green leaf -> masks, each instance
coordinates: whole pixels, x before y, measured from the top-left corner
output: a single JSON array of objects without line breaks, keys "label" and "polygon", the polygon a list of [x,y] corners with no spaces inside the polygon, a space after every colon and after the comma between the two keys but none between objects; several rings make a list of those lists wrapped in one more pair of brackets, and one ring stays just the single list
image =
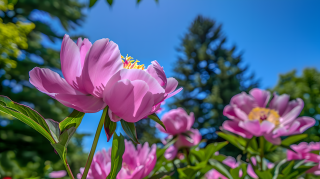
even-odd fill
[{"label": "green leaf", "polygon": [[7,97],[3,96],[0,95],[0,111],[9,115],[10,115],[23,122],[37,131],[50,141],[53,144],[57,142],[58,141],[55,141],[47,124],[43,117],[35,111],[27,106],[21,105],[12,101]]},{"label": "green leaf", "polygon": [[142,0],[137,0],[137,4],[139,4],[141,1]]},{"label": "green leaf", "polygon": [[157,159],[161,157],[165,152],[168,147],[174,144],[177,140],[176,136],[175,138],[174,138],[169,142],[161,149],[159,149],[156,151]]},{"label": "green leaf", "polygon": [[207,166],[207,162],[202,162],[200,163],[195,166],[188,166],[184,168],[178,168],[177,170],[179,174],[179,178],[184,179],[196,178],[194,177],[197,172]]},{"label": "green leaf", "polygon": [[104,127],[107,137],[107,141],[108,143],[116,129],[117,125],[117,123],[110,120],[110,118],[108,114],[108,111],[105,118]]},{"label": "green leaf", "polygon": [[135,142],[135,143],[140,144],[137,138],[136,129],[134,123],[131,123],[124,121],[122,118],[121,121],[120,120],[123,129],[128,136],[129,137]]},{"label": "green leaf", "polygon": [[239,175],[240,167],[237,167],[232,169],[231,167],[230,172],[231,176],[235,179],[240,179]]},{"label": "green leaf", "polygon": [[73,110],[73,111],[69,116],[59,123],[60,130],[63,132],[64,130],[69,128],[72,127],[78,128],[78,127],[80,124],[85,114],[85,113],[75,110]]},{"label": "green leaf", "polygon": [[219,162],[215,160],[211,159],[210,158],[209,162],[212,166],[212,167],[218,171],[220,173],[230,179],[234,179],[233,178],[227,169]]},{"label": "green leaf", "polygon": [[72,127],[70,128],[65,130],[59,137],[59,142],[52,145],[59,155],[63,162],[66,162],[66,158],[67,148],[69,142],[73,134],[75,133],[76,129],[77,128]]},{"label": "green leaf", "polygon": [[124,138],[121,133],[119,137],[116,133],[113,138],[111,153],[111,169],[109,174],[107,178],[105,179],[116,179],[116,177],[122,166],[122,157],[125,150]]},{"label": "green leaf", "polygon": [[111,6],[113,4],[113,0],[107,0],[107,3]]},{"label": "green leaf", "polygon": [[290,146],[290,145],[299,141],[307,137],[309,135],[305,134],[297,134],[299,135],[295,135],[288,137],[281,142],[281,145],[286,146]]},{"label": "green leaf", "polygon": [[161,172],[157,174],[152,176],[153,177],[147,178],[150,179],[157,179],[162,178],[166,176],[170,176],[174,173],[170,171],[171,172]]},{"label": "green leaf", "polygon": [[289,175],[290,171],[291,173],[291,169],[292,169],[294,165],[294,161],[291,161],[282,171],[281,173],[285,175],[285,176]]},{"label": "green leaf", "polygon": [[230,142],[226,141],[224,142],[212,143],[208,145],[205,149],[205,156],[204,160],[207,161],[214,155],[214,153],[218,151],[229,143]]},{"label": "green leaf", "polygon": [[51,135],[57,143],[59,141],[60,133],[59,122],[55,121],[51,119],[45,119],[45,120],[47,123],[51,133]]},{"label": "green leaf", "polygon": [[150,115],[147,117],[151,119],[159,124],[166,130],[166,127],[165,126],[158,116],[155,114],[156,113]]},{"label": "green leaf", "polygon": [[265,171],[255,170],[255,172],[259,178],[260,179],[272,179],[272,173],[271,175],[270,171]]},{"label": "green leaf", "polygon": [[94,4],[98,1],[96,0],[90,0],[89,4],[89,8],[90,8],[94,5],[96,5]]},{"label": "green leaf", "polygon": [[235,146],[241,150],[243,151],[247,150],[246,151],[252,154],[259,154],[259,152],[254,150],[250,145],[249,145],[246,150],[247,143],[247,139],[245,139],[241,137],[236,136],[232,134],[228,134],[223,132],[217,132],[217,135],[223,138],[228,141]]}]

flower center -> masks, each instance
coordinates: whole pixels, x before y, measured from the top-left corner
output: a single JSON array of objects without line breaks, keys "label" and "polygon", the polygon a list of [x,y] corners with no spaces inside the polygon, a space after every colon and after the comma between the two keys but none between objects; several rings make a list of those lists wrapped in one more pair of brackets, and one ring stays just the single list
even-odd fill
[{"label": "flower center", "polygon": [[266,120],[276,125],[276,126],[280,124],[279,119],[280,117],[277,111],[270,109],[266,108],[254,107],[250,112],[248,116],[249,120],[260,120],[258,121],[262,122]]},{"label": "flower center", "polygon": [[127,55],[128,56],[124,57],[121,54],[121,59],[124,59],[122,60],[123,64],[123,68],[128,69],[139,69],[144,70],[144,68],[145,68],[143,64],[142,65],[138,65],[138,62],[140,61],[136,60],[131,60],[133,59],[132,57]]}]

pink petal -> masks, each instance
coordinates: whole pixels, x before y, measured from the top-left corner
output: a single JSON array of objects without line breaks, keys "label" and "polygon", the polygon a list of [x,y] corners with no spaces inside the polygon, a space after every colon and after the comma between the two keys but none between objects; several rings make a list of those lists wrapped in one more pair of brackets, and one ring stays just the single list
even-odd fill
[{"label": "pink petal", "polygon": [[67,175],[67,172],[65,170],[61,170],[59,171],[54,171],[50,173],[49,174],[49,178],[61,178]]},{"label": "pink petal", "polygon": [[150,75],[146,72],[142,70],[138,69],[123,69],[114,74],[113,76],[109,81],[106,86],[106,89],[109,89],[114,84],[118,81],[122,80],[127,79],[131,81],[139,80],[144,81],[147,85],[149,89],[149,92],[151,92],[154,100],[154,102],[153,104],[155,105],[162,101],[164,98],[165,91],[164,90],[156,80]]},{"label": "pink petal", "polygon": [[34,67],[29,73],[30,79],[30,83],[33,85],[40,91],[47,94],[52,97],[55,97],[55,95],[60,93],[63,94],[82,94],[78,92],[67,83],[65,79],[61,78],[59,74],[50,70],[50,69]]},{"label": "pink petal", "polygon": [[144,117],[150,114],[153,106],[153,97],[146,82],[140,80],[132,81],[126,79],[117,82],[110,88],[106,88],[104,95],[104,100],[108,105],[111,111],[122,119],[128,122],[136,122],[140,120]]},{"label": "pink petal", "polygon": [[254,97],[256,102],[257,103],[259,107],[266,107],[267,104],[270,98],[270,92],[268,91],[263,90],[256,88],[253,89],[249,91],[250,95]]},{"label": "pink petal", "polygon": [[62,94],[57,94],[55,97],[57,100],[63,104],[68,107],[73,108],[79,111],[87,113],[94,113],[99,111],[105,108],[106,106],[106,105],[101,98],[97,98],[93,96],[89,95],[84,95]]},{"label": "pink petal", "polygon": [[249,95],[244,92],[241,93],[236,95],[231,98],[230,104],[236,106],[242,111],[246,114],[249,114],[253,108],[258,106],[258,105],[253,97]]},{"label": "pink petal", "polygon": [[240,120],[236,113],[233,106],[229,105],[225,106],[225,107],[223,111],[223,115],[232,120],[235,120],[240,121],[241,119]]},{"label": "pink petal", "polygon": [[80,55],[80,51],[78,47],[68,35],[65,35],[62,42],[60,54],[61,68],[64,77],[68,83],[72,86],[76,86],[77,82],[77,77],[81,76],[82,69]]},{"label": "pink petal", "polygon": [[151,62],[152,64],[148,66],[147,71],[152,77],[154,77],[163,88],[166,89],[167,84],[167,80],[166,75],[163,69],[157,61],[153,61]]},{"label": "pink petal", "polygon": [[[282,120],[281,121],[282,125],[285,125],[290,123],[294,120],[295,120],[298,115],[299,117],[299,115],[303,108],[304,104],[303,99],[302,101],[299,97],[296,101],[297,102],[293,101],[290,101],[287,108],[291,109],[289,110],[291,111],[286,112],[286,114],[282,116]],[[293,106],[294,104],[294,108]]]},{"label": "pink petal", "polygon": [[82,38],[79,37],[77,43],[77,45],[80,50],[81,68],[82,66],[81,71],[84,65],[85,59],[87,53],[90,49],[92,45],[92,44],[86,37],[83,41]]},{"label": "pink petal", "polygon": [[97,97],[102,97],[102,93],[106,84],[111,77],[118,71],[122,69],[123,65],[121,59],[120,51],[119,50],[118,45],[108,39],[102,39],[96,41],[92,46],[87,55],[85,61],[82,74],[83,86],[89,94],[95,95]]},{"label": "pink petal", "polygon": [[248,175],[251,176],[251,177],[257,179],[255,178],[259,178],[258,177],[255,173],[252,166],[250,165],[252,164],[248,164],[247,171]]},{"label": "pink petal", "polygon": [[239,126],[246,130],[255,136],[261,136],[265,134],[266,133],[270,133],[275,126],[274,124],[268,121],[263,121],[260,125],[260,121],[258,120],[254,120],[250,121],[248,120],[246,121],[241,121],[239,124]]},{"label": "pink petal", "polygon": [[165,152],[164,157],[168,160],[172,160],[176,157],[178,150],[173,144],[172,146],[168,147],[166,151]]},{"label": "pink petal", "polygon": [[174,78],[170,77],[171,78],[167,78],[167,85],[165,89],[166,94],[170,94],[171,93],[176,89],[178,85],[178,81]]},{"label": "pink petal", "polygon": [[282,116],[285,111],[286,108],[289,101],[290,97],[289,95],[285,94],[279,96],[275,93],[274,92],[274,96],[269,105],[270,108],[275,110],[278,111],[279,115]]},{"label": "pink petal", "polygon": [[281,138],[279,137],[274,136],[271,132],[270,134],[268,134],[264,136],[266,140],[270,142],[271,143],[275,144],[276,145],[280,145],[281,143]]},{"label": "pink petal", "polygon": [[245,138],[252,138],[252,134],[246,130],[242,128],[239,126],[239,122],[228,120],[226,121],[222,124],[223,128],[224,129],[231,132],[239,135]]},{"label": "pink petal", "polygon": [[235,168],[239,166],[239,165],[236,160],[236,159],[230,156],[228,156],[225,160],[224,159],[222,163],[230,167],[231,168]]}]

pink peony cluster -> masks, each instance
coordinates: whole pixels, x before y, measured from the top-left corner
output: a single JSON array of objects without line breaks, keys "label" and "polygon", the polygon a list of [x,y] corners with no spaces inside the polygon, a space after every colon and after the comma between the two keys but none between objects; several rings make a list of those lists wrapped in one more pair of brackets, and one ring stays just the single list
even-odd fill
[{"label": "pink peony cluster", "polygon": [[253,89],[247,94],[243,92],[232,97],[230,104],[224,108],[223,114],[231,120],[228,120],[223,123],[223,129],[239,135],[245,138],[252,138],[252,136],[263,136],[270,142],[274,144],[281,144],[281,136],[285,136],[303,133],[307,129],[311,127],[315,124],[315,120],[310,117],[298,117],[304,105],[303,101],[299,98],[289,102],[289,95],[280,95],[275,94],[267,107],[271,94],[267,91],[258,89]]},{"label": "pink peony cluster", "polygon": [[[122,163],[122,167],[120,171],[117,176],[117,179],[141,179],[147,176],[153,169],[156,163],[157,158],[156,157],[156,146],[154,143],[150,148],[148,143],[145,143],[143,146],[139,144],[137,146],[137,150],[131,141],[125,141],[125,151],[122,157],[123,159]],[[107,150],[109,151],[104,150],[97,152],[94,157],[86,179],[105,179],[109,175],[111,167],[111,149]],[[85,168],[80,168],[80,172],[77,176],[78,179],[80,179]]]},{"label": "pink peony cluster", "polygon": [[[305,162],[314,162],[318,164],[318,165],[315,166],[307,171],[306,173],[312,173],[316,175],[320,175],[320,156],[319,152],[320,148],[320,142],[313,142],[309,143],[309,144],[305,142],[302,142],[297,145],[291,145],[292,152],[291,150],[288,150],[287,153],[287,159],[290,160],[305,160]],[[317,152],[317,154],[315,153],[312,152]]]},{"label": "pink peony cluster", "polygon": [[[165,153],[165,157],[169,160],[171,160],[175,158],[179,149],[185,147],[191,147],[200,143],[202,137],[200,133],[197,129],[193,129],[191,128],[194,123],[195,118],[193,113],[187,114],[185,110],[181,108],[177,108],[179,109],[175,109],[171,110],[163,115],[162,120],[162,121],[166,128],[166,130],[164,130],[162,126],[158,124],[156,124],[156,126],[160,131],[170,135],[166,138],[169,139],[175,137],[177,138],[177,140],[174,144],[174,145],[169,147],[166,151]],[[191,137],[189,139],[183,134],[187,134]]]},{"label": "pink peony cluster", "polygon": [[160,104],[166,99],[178,93],[181,89],[174,91],[179,83],[173,78],[167,78],[163,69],[157,61],[153,61],[145,70],[143,65],[139,65],[130,57],[122,58],[118,45],[108,39],[100,39],[93,44],[87,39],[82,40],[80,37],[76,44],[70,39],[68,35],[65,35],[62,43],[60,55],[62,73],[64,78],[57,73],[49,69],[36,67],[29,72],[30,78],[30,83],[34,85],[37,89],[57,100],[66,106],[70,107],[82,112],[89,113],[97,112],[103,109],[108,105],[109,107],[109,115],[112,121],[116,122],[122,119],[129,122],[136,122],[149,115],[154,113],[160,108]]}]

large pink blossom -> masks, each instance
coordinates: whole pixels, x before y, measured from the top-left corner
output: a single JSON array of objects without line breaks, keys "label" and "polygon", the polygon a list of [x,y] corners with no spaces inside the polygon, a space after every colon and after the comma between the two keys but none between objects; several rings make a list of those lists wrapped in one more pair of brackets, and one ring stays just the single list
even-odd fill
[{"label": "large pink blossom", "polygon": [[294,151],[288,150],[287,151],[287,159],[290,160],[305,160],[305,162],[313,162],[317,163],[317,165],[307,171],[307,173],[312,173],[316,175],[320,175],[320,156],[319,154],[311,153],[314,151],[316,152],[320,150],[320,142],[313,142],[309,143],[309,144],[305,142],[302,142],[297,145],[291,145],[291,149]]},{"label": "large pink blossom", "polygon": [[[122,167],[116,178],[119,179],[141,179],[147,176],[153,169],[156,163],[157,158],[156,157],[156,146],[154,143],[150,148],[148,143],[146,143],[142,146],[143,145],[138,144],[136,149],[132,142],[125,140],[125,151],[122,157],[123,158]],[[94,157],[87,176],[87,179],[105,179],[109,175],[111,167],[111,148],[107,151],[103,149],[103,150],[96,153]],[[80,179],[85,168],[80,168],[80,172],[76,177]]]},{"label": "large pink blossom", "polygon": [[57,73],[47,68],[40,68],[36,67],[29,72],[30,78],[30,83],[34,85],[40,91],[52,97],[68,107],[70,107],[83,112],[89,113],[93,113],[105,108],[107,104],[102,99],[104,87],[111,77],[118,71],[123,68],[123,65],[118,45],[108,39],[102,39],[97,41],[92,45],[88,39],[81,40],[83,39],[79,38],[76,44],[70,39],[68,35],[64,35],[60,54],[61,68],[64,79]]},{"label": "large pink blossom", "polygon": [[159,110],[161,103],[166,99],[178,93],[181,89],[174,92],[179,82],[173,78],[167,78],[163,69],[157,61],[153,61],[145,71],[141,66],[134,65],[137,63],[127,62],[132,58],[126,59],[125,63],[128,63],[125,69],[120,70],[112,76],[106,85],[103,96],[104,101],[109,105],[109,116],[112,121],[116,122],[122,119],[128,122],[136,122]]},{"label": "large pink blossom", "polygon": [[303,101],[299,98],[289,102],[289,95],[284,94],[279,96],[275,93],[267,108],[268,102],[270,98],[270,92],[258,89],[252,89],[249,93],[249,95],[243,92],[232,97],[230,104],[224,108],[223,114],[231,120],[227,120],[222,124],[224,129],[239,135],[245,138],[252,138],[252,136],[263,136],[272,143],[277,144],[281,143],[280,136],[285,136],[303,133],[307,129],[315,124],[315,120],[310,117],[298,117],[304,105]]},{"label": "large pink blossom", "polygon": [[[177,108],[179,109],[173,109],[168,112],[164,114],[161,121],[162,121],[166,128],[166,130],[164,130],[162,126],[158,124],[156,124],[156,126],[160,131],[168,134],[167,140],[168,139],[172,139],[170,138],[176,137],[177,141],[171,146],[167,149],[165,153],[165,157],[169,160],[171,160],[175,158],[179,149],[184,148],[188,148],[193,146],[199,144],[202,138],[201,134],[200,133],[197,129],[193,129],[191,128],[194,123],[194,117],[193,113],[187,114],[185,110],[181,108]],[[189,134],[189,137],[185,136]]]}]

